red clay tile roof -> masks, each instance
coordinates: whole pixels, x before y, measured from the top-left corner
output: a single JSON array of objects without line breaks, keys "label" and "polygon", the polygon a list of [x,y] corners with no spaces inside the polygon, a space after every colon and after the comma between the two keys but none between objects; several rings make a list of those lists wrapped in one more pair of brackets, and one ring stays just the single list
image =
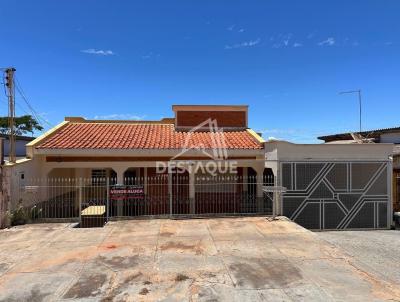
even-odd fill
[{"label": "red clay tile roof", "polygon": [[224,146],[228,149],[261,149],[262,145],[247,130],[237,131],[225,131],[221,134],[210,132],[194,132],[176,131],[173,124],[140,124],[118,123],[68,123],[54,134],[40,143],[36,148],[45,149],[178,149],[195,147],[212,148],[214,139],[224,140]]}]

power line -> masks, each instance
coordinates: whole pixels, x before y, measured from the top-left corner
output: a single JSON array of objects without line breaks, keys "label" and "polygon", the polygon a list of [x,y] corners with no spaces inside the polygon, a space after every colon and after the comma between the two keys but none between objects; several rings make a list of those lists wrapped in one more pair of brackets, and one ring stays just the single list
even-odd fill
[{"label": "power line", "polygon": [[15,87],[16,85],[17,90],[24,101],[28,107],[31,111],[37,121],[40,123],[40,120],[51,127],[53,127],[53,125],[47,121],[47,120],[40,116],[33,107],[28,100],[25,94],[22,89],[21,85],[17,77],[15,77],[16,83]]},{"label": "power line", "polygon": [[[15,103],[18,108],[22,111],[28,115],[31,115],[31,113],[29,112],[18,103]],[[3,99],[0,99],[3,101],[8,104],[8,101]]]}]

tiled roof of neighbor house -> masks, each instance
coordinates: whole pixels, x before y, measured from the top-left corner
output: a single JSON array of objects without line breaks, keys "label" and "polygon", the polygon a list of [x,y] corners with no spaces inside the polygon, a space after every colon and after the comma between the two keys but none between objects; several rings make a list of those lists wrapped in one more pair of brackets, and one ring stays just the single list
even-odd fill
[{"label": "tiled roof of neighbor house", "polygon": [[[371,138],[375,137],[379,137],[379,135],[387,133],[400,132],[400,127],[390,127],[392,128],[387,128],[371,130],[360,132],[356,132],[354,133],[360,134],[364,137]],[[338,133],[340,134],[336,134],[321,136],[319,136],[318,139],[326,141],[326,142],[338,140],[352,140],[352,137],[350,133]]]},{"label": "tiled roof of neighbor house", "polygon": [[35,147],[41,149],[172,149],[191,148],[195,147],[202,148],[211,148],[215,147],[215,141],[225,141],[221,144],[217,144],[217,146],[223,145],[228,149],[263,149],[262,143],[258,141],[255,136],[245,129],[236,131],[225,131],[222,133],[209,132],[205,131],[197,132],[177,131],[173,124],[167,124],[131,123],[123,122],[119,123],[99,122],[69,122],[47,138],[40,142]]}]

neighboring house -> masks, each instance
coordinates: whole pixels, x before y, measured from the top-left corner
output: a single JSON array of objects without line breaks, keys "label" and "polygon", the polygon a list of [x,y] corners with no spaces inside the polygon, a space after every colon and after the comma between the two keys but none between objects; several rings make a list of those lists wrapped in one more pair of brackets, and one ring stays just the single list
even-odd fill
[{"label": "neighboring house", "polygon": [[[380,129],[365,131],[355,134],[361,137],[375,143],[391,143],[395,144],[393,151],[393,207],[395,211],[400,211],[400,127],[395,127],[391,128]],[[336,134],[318,137],[318,139],[322,140],[329,144],[341,142],[350,143],[360,143],[353,139],[352,133],[342,133],[340,134]]]},{"label": "neighboring house", "polygon": [[[35,139],[35,137],[33,137],[17,135],[15,138],[16,138],[16,155],[17,159],[26,157],[26,144],[27,144]],[[0,138],[3,139],[3,143],[4,153],[5,160],[7,160],[9,156],[9,136],[5,134],[0,134]]]}]

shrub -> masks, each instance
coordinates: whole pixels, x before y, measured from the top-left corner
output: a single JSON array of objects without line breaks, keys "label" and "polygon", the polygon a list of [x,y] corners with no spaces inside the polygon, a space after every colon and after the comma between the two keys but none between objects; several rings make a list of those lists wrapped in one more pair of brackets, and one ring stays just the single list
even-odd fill
[{"label": "shrub", "polygon": [[13,226],[26,224],[29,220],[29,216],[25,208],[20,205],[17,209],[12,212],[10,216],[11,224]]}]

